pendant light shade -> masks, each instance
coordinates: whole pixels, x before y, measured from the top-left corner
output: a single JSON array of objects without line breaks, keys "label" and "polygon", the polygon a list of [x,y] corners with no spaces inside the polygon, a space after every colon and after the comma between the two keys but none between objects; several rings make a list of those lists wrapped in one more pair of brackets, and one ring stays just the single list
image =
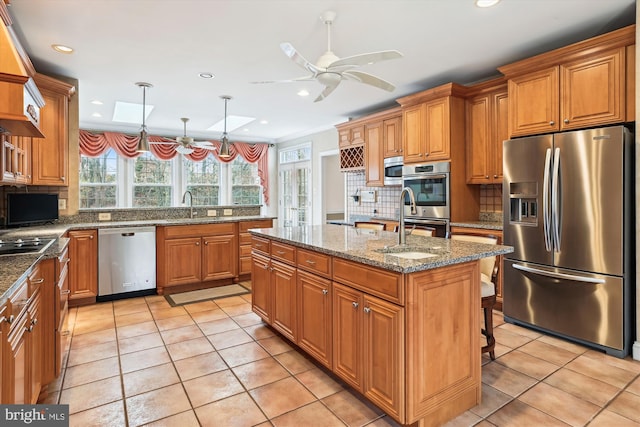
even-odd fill
[{"label": "pendant light shade", "polygon": [[135,84],[143,89],[142,125],[136,150],[138,152],[149,152],[149,146],[148,135],[145,123],[146,111],[146,89],[154,86],[150,83],[142,82],[138,82]]},{"label": "pendant light shade", "polygon": [[224,124],[224,129],[223,134],[221,140],[221,146],[219,151],[218,156],[222,158],[226,158],[230,157],[230,150],[229,152],[230,144],[228,138],[226,129],[227,109],[227,103],[231,98],[230,96],[221,96],[225,103]]}]

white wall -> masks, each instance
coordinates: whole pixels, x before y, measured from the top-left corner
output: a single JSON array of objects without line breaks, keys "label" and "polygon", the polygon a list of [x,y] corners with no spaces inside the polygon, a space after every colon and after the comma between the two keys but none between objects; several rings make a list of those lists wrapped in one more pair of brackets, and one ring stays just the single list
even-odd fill
[{"label": "white wall", "polygon": [[[322,158],[321,154],[328,151],[338,150],[338,131],[334,128],[300,138],[276,144],[277,149],[280,150],[307,142],[311,142],[312,152],[311,168],[312,172],[311,178],[312,192],[312,215],[311,220],[313,225],[324,224],[324,218],[322,218],[322,185],[320,173],[322,170]],[[278,185],[277,181],[278,177],[277,170],[277,153],[276,156],[276,169],[270,172],[270,186],[277,191]],[[277,216],[277,196],[273,204]]]},{"label": "white wall", "polygon": [[323,205],[321,206],[325,219],[327,214],[345,213],[345,199],[344,194],[345,185],[344,174],[340,172],[340,159],[339,152],[332,151],[333,154],[321,157],[322,165],[322,178],[321,176],[323,189]]}]

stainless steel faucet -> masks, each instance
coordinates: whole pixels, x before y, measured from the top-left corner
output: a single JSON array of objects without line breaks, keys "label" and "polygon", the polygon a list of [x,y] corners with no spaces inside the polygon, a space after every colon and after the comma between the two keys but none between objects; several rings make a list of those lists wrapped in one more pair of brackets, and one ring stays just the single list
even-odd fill
[{"label": "stainless steel faucet", "polygon": [[186,203],[186,197],[188,193],[189,197],[190,217],[190,218],[194,218],[193,203],[193,196],[190,190],[188,190],[184,192],[181,203],[184,204]]},{"label": "stainless steel faucet", "polygon": [[404,187],[400,194],[399,224],[398,237],[398,245],[406,245],[406,235],[404,215],[404,203],[405,193],[409,195],[410,201],[410,209],[412,214],[416,214],[416,205],[414,193],[410,187]]}]

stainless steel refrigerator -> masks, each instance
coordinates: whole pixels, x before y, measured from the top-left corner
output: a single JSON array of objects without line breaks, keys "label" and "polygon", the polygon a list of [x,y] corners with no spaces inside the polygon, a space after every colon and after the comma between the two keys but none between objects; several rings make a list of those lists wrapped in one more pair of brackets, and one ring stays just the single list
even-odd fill
[{"label": "stainless steel refrigerator", "polygon": [[633,261],[634,241],[633,163],[634,149],[632,133],[623,126],[610,127],[521,138],[504,141],[503,154],[504,178],[503,183],[504,243],[515,248],[504,260],[503,312],[506,321],[535,328],[597,348],[617,357],[624,357],[629,353],[634,325],[634,285],[635,265]]}]

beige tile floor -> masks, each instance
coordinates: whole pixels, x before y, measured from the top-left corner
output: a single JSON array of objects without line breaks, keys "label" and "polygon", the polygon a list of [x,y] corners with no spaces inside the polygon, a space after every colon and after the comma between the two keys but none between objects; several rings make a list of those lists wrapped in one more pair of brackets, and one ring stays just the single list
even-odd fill
[{"label": "beige tile floor", "polygon": [[[172,308],[162,296],[134,298],[72,309],[70,315],[73,332],[63,372],[58,381],[50,385],[46,403],[69,403],[71,426],[277,426],[396,426],[394,422],[378,409],[362,400],[339,380],[320,369],[268,328],[251,311],[249,294]],[[483,402],[450,422],[447,426],[640,426],[640,362],[629,359],[621,360],[587,348],[503,322],[500,313],[495,312],[497,361],[490,362],[485,354],[482,360]]]}]

